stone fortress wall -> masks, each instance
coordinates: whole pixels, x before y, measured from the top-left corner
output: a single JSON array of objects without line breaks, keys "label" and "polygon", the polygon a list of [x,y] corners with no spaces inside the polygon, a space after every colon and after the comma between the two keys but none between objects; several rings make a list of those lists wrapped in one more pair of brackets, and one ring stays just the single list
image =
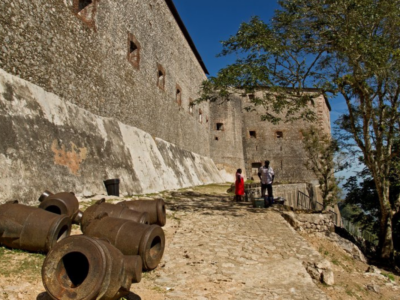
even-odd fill
[{"label": "stone fortress wall", "polygon": [[100,1],[96,0],[41,0],[21,1],[5,0],[0,2],[0,69],[29,81],[99,116],[116,118],[125,124],[139,128],[154,136],[168,141],[184,149],[209,156],[209,107],[207,102],[189,109],[189,101],[197,99],[200,83],[206,79],[205,70],[199,61],[171,11],[171,1],[155,0]]},{"label": "stone fortress wall", "polygon": [[[245,109],[250,103],[249,97],[263,97],[261,90],[249,95],[235,94],[227,104],[221,105],[217,102],[211,106],[213,119],[211,135],[212,157],[217,164],[231,162],[245,169],[246,177],[258,180],[258,169],[263,165],[265,160],[269,160],[274,170],[277,182],[284,183],[309,182],[316,180],[315,175],[304,167],[306,159],[302,144],[302,135],[301,130],[313,125],[318,127],[323,133],[330,134],[330,106],[324,97],[314,90],[310,89],[309,93],[317,93],[312,107],[317,116],[317,121],[313,123],[301,120],[290,122],[282,121],[277,125],[261,120],[261,116],[266,112],[262,106],[253,107],[249,112]],[[237,138],[239,130],[242,132],[241,141]],[[214,134],[218,139],[212,138]],[[242,150],[238,145],[242,144]]]},{"label": "stone fortress wall", "polygon": [[211,158],[184,150],[164,140],[154,137],[140,129],[124,124],[113,118],[104,118],[91,113],[31,83],[0,70],[0,122],[2,130],[0,132],[0,180],[1,184],[0,203],[10,200],[17,199],[22,202],[32,202],[37,205],[37,199],[43,191],[48,190],[53,192],[72,191],[80,196],[88,196],[105,193],[104,179],[119,178],[121,196],[143,194],[213,183],[224,182]]},{"label": "stone fortress wall", "polygon": [[243,117],[242,100],[240,96],[236,95],[232,95],[228,101],[219,100],[210,104],[211,117],[210,128],[210,142],[211,156],[216,163],[218,167],[226,173],[226,177],[233,181],[237,168],[242,168],[244,177],[246,175],[245,164],[243,149],[243,139],[242,134],[244,122]]},{"label": "stone fortress wall", "polygon": [[[61,151],[63,163],[68,165],[66,169],[48,178],[53,187],[61,187],[63,181],[71,188],[85,194],[85,186],[93,186],[87,193],[100,190],[99,181],[114,176],[121,176],[126,180],[125,193],[143,193],[210,182],[211,178],[216,181],[233,181],[236,168],[242,168],[249,179],[254,175],[254,170],[266,159],[270,160],[280,182],[307,182],[315,178],[302,167],[301,137],[298,130],[306,125],[302,122],[274,125],[260,121],[261,112],[245,112],[247,96],[233,95],[229,102],[203,103],[191,107],[190,102],[198,98],[201,82],[205,80],[207,71],[171,0],[129,0],[125,1],[73,0],[42,0],[20,1],[2,0],[0,4],[0,69],[10,76],[17,76],[43,91],[38,94],[51,93],[51,97],[44,97],[50,108],[57,101],[72,102],[55,106],[76,105],[76,122],[81,128],[71,127],[74,115],[69,114],[68,126],[57,127],[47,126],[46,115],[42,115],[43,123],[34,118],[43,114],[41,109],[22,107],[18,116],[7,113],[7,101],[14,101],[15,86],[6,84],[3,88],[3,113],[0,117],[0,127],[5,128],[0,155],[5,165],[12,164],[15,173],[4,172],[0,180],[6,180],[14,190],[17,185],[8,180],[15,177],[32,184],[23,194],[46,187],[38,181],[44,169],[51,169],[60,162],[53,156],[55,151]],[[321,96],[316,100],[320,127],[330,133],[329,108]],[[149,182],[166,163],[176,181],[170,185],[164,179],[153,184]],[[56,124],[63,110],[51,114]],[[154,163],[154,150],[164,157]],[[143,133],[147,142],[136,139]],[[72,156],[73,172],[67,162]],[[82,168],[76,171],[76,158]],[[31,154],[25,147],[32,143]],[[147,141],[149,137],[158,142],[154,144]],[[219,175],[207,175],[205,169]],[[104,170],[95,172],[99,164]],[[179,167],[182,162],[191,167]],[[147,162],[151,171],[144,170]],[[35,154],[41,163],[34,162]],[[32,144],[37,139],[43,144]],[[278,132],[284,134],[278,139]]]}]

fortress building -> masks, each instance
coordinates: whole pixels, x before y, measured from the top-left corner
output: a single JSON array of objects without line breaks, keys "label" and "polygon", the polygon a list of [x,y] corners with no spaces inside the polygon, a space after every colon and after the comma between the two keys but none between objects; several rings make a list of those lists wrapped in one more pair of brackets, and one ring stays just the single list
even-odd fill
[{"label": "fortress building", "polygon": [[[248,177],[252,176],[259,165],[267,158],[271,161],[281,180],[291,182],[308,181],[314,178],[299,162],[303,159],[299,129],[307,125],[302,123],[275,125],[260,121],[259,112],[247,112],[243,109],[249,96],[234,95],[230,101],[221,103],[203,103],[192,106],[191,102],[198,98],[201,82],[207,79],[207,69],[175,7],[172,0],[129,0],[125,1],[93,0],[41,0],[21,1],[3,0],[0,4],[0,104],[0,180],[3,190],[0,201],[18,198],[24,201],[35,200],[44,189],[73,191],[83,195],[104,192],[103,180],[117,177],[121,179],[121,191],[126,194],[145,193],[202,184],[232,180],[234,171],[240,167],[246,170]],[[321,127],[329,133],[329,105],[322,96],[316,94],[317,110]]]}]

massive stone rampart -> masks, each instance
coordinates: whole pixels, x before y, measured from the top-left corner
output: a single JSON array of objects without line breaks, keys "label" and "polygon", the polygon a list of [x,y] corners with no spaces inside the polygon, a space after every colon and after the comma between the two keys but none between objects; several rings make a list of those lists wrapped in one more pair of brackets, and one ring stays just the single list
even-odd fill
[{"label": "massive stone rampart", "polygon": [[115,118],[124,123],[138,128],[187,150],[209,157],[208,103],[203,103],[194,107],[190,113],[189,101],[197,99],[200,83],[207,78],[203,70],[166,3],[165,0],[92,1],[74,0],[34,0],[24,1],[2,0],[0,4],[0,67],[9,73],[29,81],[97,115]]},{"label": "massive stone rampart", "polygon": [[99,117],[31,83],[0,70],[0,146],[0,183],[1,187],[0,202],[13,199],[19,199],[24,202],[35,201],[44,189],[55,191],[73,191],[79,194],[86,195],[106,192],[102,181],[111,178],[121,178],[120,190],[122,194],[140,194],[223,181],[215,165],[211,159],[175,146],[134,127],[124,124],[112,118]]}]

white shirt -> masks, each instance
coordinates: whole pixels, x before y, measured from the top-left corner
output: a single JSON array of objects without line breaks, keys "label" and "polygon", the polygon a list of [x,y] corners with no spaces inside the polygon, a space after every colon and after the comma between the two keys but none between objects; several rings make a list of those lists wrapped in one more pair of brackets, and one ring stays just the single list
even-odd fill
[{"label": "white shirt", "polygon": [[259,173],[261,173],[261,180],[262,184],[272,184],[272,178],[274,174],[272,167],[265,168],[265,166],[261,166],[259,170]]}]

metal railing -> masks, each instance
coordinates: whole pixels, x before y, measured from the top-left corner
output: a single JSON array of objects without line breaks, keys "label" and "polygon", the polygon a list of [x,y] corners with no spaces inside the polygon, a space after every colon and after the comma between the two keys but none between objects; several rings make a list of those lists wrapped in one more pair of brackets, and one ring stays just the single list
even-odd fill
[{"label": "metal railing", "polygon": [[343,227],[346,231],[354,237],[359,239],[363,239],[371,243],[371,244],[378,245],[379,241],[377,237],[377,236],[366,230],[363,230],[358,226],[346,219],[342,217],[342,221]]},{"label": "metal railing", "polygon": [[[300,208],[308,210],[318,211],[322,211],[324,208],[323,204],[317,201],[313,201],[308,195],[300,191],[298,191],[297,200],[297,207]],[[336,225],[338,225],[338,217],[336,212],[328,210],[327,212],[331,214],[332,214],[335,226]]]}]

